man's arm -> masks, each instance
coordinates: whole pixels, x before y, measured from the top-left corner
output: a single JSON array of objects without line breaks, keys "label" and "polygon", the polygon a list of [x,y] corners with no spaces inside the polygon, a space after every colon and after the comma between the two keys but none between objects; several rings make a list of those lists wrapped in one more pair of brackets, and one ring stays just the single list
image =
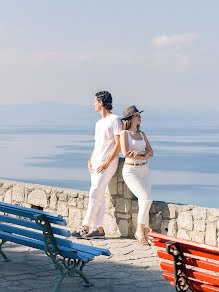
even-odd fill
[{"label": "man's arm", "polygon": [[88,161],[88,169],[90,174],[92,174],[93,171],[92,170],[91,159],[93,155],[94,152],[94,148],[93,150],[90,157]]},{"label": "man's arm", "polygon": [[97,168],[96,172],[97,170],[98,173],[103,172],[108,168],[111,162],[115,159],[118,154],[120,150],[120,135],[116,135],[114,136],[115,144],[115,145],[113,149],[107,159],[101,163],[101,165]]}]

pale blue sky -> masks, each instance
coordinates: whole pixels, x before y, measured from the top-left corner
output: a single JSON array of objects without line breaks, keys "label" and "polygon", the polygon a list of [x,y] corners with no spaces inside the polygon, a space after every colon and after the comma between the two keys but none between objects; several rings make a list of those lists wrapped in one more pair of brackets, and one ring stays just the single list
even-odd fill
[{"label": "pale blue sky", "polygon": [[76,104],[84,104],[91,103],[94,95],[97,91],[105,89],[111,91],[116,103],[129,104],[139,104],[153,106],[178,107],[182,106],[219,108],[219,100],[218,96],[219,86],[218,78],[219,68],[219,0],[203,1],[199,0],[193,1],[162,1],[94,0],[63,1],[45,0],[10,0],[6,1],[0,0],[0,104],[17,104],[53,101]]}]

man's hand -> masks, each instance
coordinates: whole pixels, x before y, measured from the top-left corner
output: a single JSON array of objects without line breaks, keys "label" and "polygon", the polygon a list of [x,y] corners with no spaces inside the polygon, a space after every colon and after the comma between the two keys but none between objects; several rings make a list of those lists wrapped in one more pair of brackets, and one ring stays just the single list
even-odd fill
[{"label": "man's hand", "polygon": [[102,173],[108,168],[109,164],[109,162],[105,161],[103,161],[100,166],[96,169],[96,172],[101,173]]},{"label": "man's hand", "polygon": [[88,161],[88,168],[90,175],[94,172],[93,171],[92,166],[90,161]]}]

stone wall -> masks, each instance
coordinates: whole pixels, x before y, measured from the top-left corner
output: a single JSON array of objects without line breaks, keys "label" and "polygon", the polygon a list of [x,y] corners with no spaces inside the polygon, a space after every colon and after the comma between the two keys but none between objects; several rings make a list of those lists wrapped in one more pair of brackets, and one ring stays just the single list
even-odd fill
[{"label": "stone wall", "polygon": [[[0,181],[0,201],[19,205],[27,207],[39,208],[51,212],[56,212],[62,215],[67,220],[69,229],[74,229],[81,225],[88,205],[88,192],[84,191],[61,188],[1,180]],[[153,230],[161,233],[205,243],[219,246],[219,209],[206,208],[187,205],[174,204],[163,202],[154,201],[150,211],[150,226]],[[132,237],[135,231],[138,211],[138,204],[136,199],[127,187],[122,178],[122,173],[123,159],[120,159],[119,166],[115,174],[110,182],[106,191],[106,209],[104,221],[104,227],[107,236],[117,236]]]}]

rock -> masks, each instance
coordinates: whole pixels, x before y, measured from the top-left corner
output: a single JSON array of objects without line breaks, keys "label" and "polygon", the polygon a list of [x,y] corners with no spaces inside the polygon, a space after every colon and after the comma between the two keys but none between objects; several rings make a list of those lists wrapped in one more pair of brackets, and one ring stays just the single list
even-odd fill
[{"label": "rock", "polygon": [[33,205],[36,206],[40,206],[44,208],[47,208],[47,197],[44,191],[40,190],[41,189],[37,189],[35,190],[30,193],[29,192],[28,199],[28,203]]},{"label": "rock", "polygon": [[205,243],[208,244],[216,246],[217,245],[216,230],[216,225],[210,224],[209,223],[206,227],[206,230]]},{"label": "rock", "polygon": [[12,202],[12,189],[10,189],[6,191],[4,198],[4,202],[7,203],[11,204]]},{"label": "rock", "polygon": [[173,236],[175,237],[177,233],[177,224],[175,219],[171,220],[170,219],[168,226],[168,230],[167,235],[169,236]]},{"label": "rock", "polygon": [[127,233],[129,233],[128,226],[129,228],[128,223],[128,221],[126,220],[120,219],[118,225],[118,226],[121,236],[126,237],[130,234]]},{"label": "rock", "polygon": [[189,212],[184,211],[180,213],[179,213],[177,221],[178,226],[181,228],[189,230],[193,230],[193,219],[191,213],[191,212],[187,211]]},{"label": "rock", "polygon": [[198,220],[202,219],[206,219],[207,214],[207,210],[205,208],[199,207],[194,207],[192,211],[193,218]]},{"label": "rock", "polygon": [[56,210],[57,208],[57,198],[55,193],[52,193],[50,199],[50,207],[52,210]]},{"label": "rock", "polygon": [[129,200],[121,198],[117,198],[116,203],[116,204],[115,208],[116,212],[125,213],[130,213],[131,207],[131,200]]},{"label": "rock", "polygon": [[62,201],[58,201],[57,208],[57,213],[63,216],[67,216],[69,215],[68,204],[67,206],[66,202]]},{"label": "rock", "polygon": [[194,220],[194,231],[205,231],[206,226],[205,228],[205,226],[206,224],[204,220]]},{"label": "rock", "polygon": [[172,219],[176,218],[176,206],[173,204],[167,204],[163,206],[162,211],[163,218],[168,219]]},{"label": "rock", "polygon": [[113,176],[113,177],[110,181],[108,185],[108,191],[109,191],[111,195],[117,195],[118,193],[118,191],[117,178]]},{"label": "rock", "polygon": [[183,229],[179,229],[177,233],[177,237],[179,238],[188,239],[186,240],[191,240],[191,236],[189,232]]},{"label": "rock", "polygon": [[204,232],[194,231],[192,233],[192,240],[197,242],[204,243],[205,241],[205,234]]},{"label": "rock", "polygon": [[133,199],[135,197],[131,191],[130,190],[124,182],[124,189],[123,193],[125,198],[129,199]]},{"label": "rock", "polygon": [[17,186],[15,185],[12,190],[12,201],[17,202],[23,202],[25,198],[24,189],[23,187],[19,186]]}]

